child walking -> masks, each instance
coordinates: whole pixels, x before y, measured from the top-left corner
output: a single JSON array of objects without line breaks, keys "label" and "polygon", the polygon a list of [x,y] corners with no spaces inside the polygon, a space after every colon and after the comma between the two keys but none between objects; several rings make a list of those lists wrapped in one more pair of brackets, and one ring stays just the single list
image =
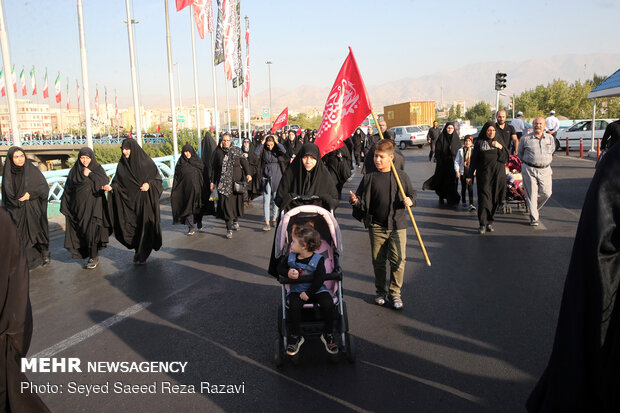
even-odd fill
[{"label": "child walking", "polygon": [[416,194],[408,177],[404,171],[396,170],[406,196],[402,197],[390,165],[394,157],[395,144],[391,139],[383,139],[376,143],[373,160],[377,170],[365,174],[355,194],[350,190],[349,197],[350,202],[353,206],[353,216],[364,223],[369,232],[375,280],[376,294],[375,303],[381,306],[385,305],[388,292],[386,284],[387,280],[386,262],[390,265],[391,276],[389,288],[389,298],[392,302],[392,306],[399,311],[403,308],[401,293],[403,282],[406,256],[407,220],[405,213],[405,207],[415,205]]},{"label": "child walking", "polygon": [[461,197],[463,206],[467,206],[466,197],[466,191],[469,196],[469,211],[476,211],[473,200],[473,181],[467,182],[466,178],[469,174],[471,160],[471,156],[473,149],[473,139],[472,135],[466,135],[464,139],[464,146],[458,150],[454,163],[457,178],[461,180]]},{"label": "child walking", "polygon": [[297,354],[305,340],[300,329],[302,306],[307,303],[318,303],[324,322],[324,328],[321,338],[327,352],[331,354],[337,354],[339,349],[333,338],[333,324],[338,315],[330,292],[324,284],[326,273],[323,256],[314,252],[319,248],[321,241],[319,233],[309,225],[294,227],[289,255],[286,262],[281,262],[278,267],[278,273],[291,279],[297,279],[300,275],[307,276],[312,276],[312,281],[305,283],[290,284],[290,289],[286,296],[289,302],[288,318],[290,323],[291,330],[286,351],[288,355],[293,356]]}]

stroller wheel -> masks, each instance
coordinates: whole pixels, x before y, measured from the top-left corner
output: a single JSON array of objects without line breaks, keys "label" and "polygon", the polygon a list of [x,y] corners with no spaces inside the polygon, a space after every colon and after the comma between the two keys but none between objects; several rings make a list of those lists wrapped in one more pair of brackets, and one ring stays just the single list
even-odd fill
[{"label": "stroller wheel", "polygon": [[349,363],[354,363],[356,360],[356,353],[355,342],[354,337],[347,333],[345,336],[346,344],[346,356]]},{"label": "stroller wheel", "polygon": [[283,352],[283,348],[281,336],[275,340],[274,357],[274,359],[275,363],[278,368],[282,367],[284,363]]}]

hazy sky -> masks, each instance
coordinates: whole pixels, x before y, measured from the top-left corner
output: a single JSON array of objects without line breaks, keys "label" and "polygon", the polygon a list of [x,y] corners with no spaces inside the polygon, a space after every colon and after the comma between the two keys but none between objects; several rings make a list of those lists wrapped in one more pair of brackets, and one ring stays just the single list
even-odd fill
[{"label": "hazy sky", "polygon": [[[293,0],[241,0],[241,14],[250,18],[252,93],[264,93],[268,86],[266,60],[272,60],[272,88],[290,90],[303,85],[330,88],[346,55],[348,46],[352,47],[365,82],[370,87],[407,77],[415,77],[440,71],[450,71],[470,63],[500,60],[523,60],[568,53],[617,52],[620,48],[617,20],[620,10],[619,2],[610,0],[529,1],[507,2],[449,0],[445,1]],[[48,69],[51,90],[57,73],[61,74],[64,101],[67,75],[70,81],[72,101],[75,106],[75,80],[81,78],[76,0],[5,0],[4,5],[12,59],[18,74],[24,66],[27,72],[35,65],[38,87],[42,89],[44,70]],[[115,87],[123,107],[131,102],[131,87],[125,5],[125,0],[83,0],[91,95],[94,99],[94,85],[107,86],[110,104]],[[149,107],[149,95],[168,96],[167,60],[165,34],[164,0],[131,0],[132,17],[138,20],[135,42],[143,103]],[[193,85],[189,9],[176,13],[175,0],[169,0],[174,61],[180,62],[182,95],[185,103],[193,94]],[[197,37],[200,96],[211,96],[210,40]],[[223,93],[223,68],[218,65],[219,93]]]}]

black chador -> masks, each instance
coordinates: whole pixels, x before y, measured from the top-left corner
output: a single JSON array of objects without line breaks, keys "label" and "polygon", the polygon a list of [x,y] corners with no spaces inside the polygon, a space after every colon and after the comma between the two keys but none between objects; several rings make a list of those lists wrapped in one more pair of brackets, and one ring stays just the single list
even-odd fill
[{"label": "black chador", "polygon": [[113,216],[115,237],[128,249],[135,249],[134,262],[145,263],[152,250],[159,250],[162,244],[162,235],[160,221],[160,209],[159,200],[163,190],[161,177],[155,163],[133,139],[125,139],[122,144],[123,153],[117,167],[116,174],[111,183],[112,191],[108,199],[110,212]]},{"label": "black chador", "polygon": [[[351,175],[351,156],[346,144],[340,148],[326,154],[322,157],[323,162],[329,171],[336,186],[339,196],[340,196],[343,187]],[[350,139],[346,140],[350,142]]]},{"label": "black chador", "polygon": [[[173,224],[187,224],[192,228],[187,221],[191,223],[196,222],[199,228],[202,226],[201,221],[210,193],[204,186],[204,164],[202,159],[200,159],[192,146],[188,144],[182,147],[182,153],[176,165],[173,185],[171,193],[171,205],[173,220]],[[190,156],[188,159],[187,154],[188,152]]]},{"label": "black chador", "polygon": [[[61,212],[66,218],[65,247],[72,255],[76,259],[90,258],[94,260],[98,257],[98,251],[106,247],[112,230],[112,226],[107,211],[107,201],[104,193],[103,186],[107,185],[109,180],[102,166],[97,162],[93,150],[86,147],[80,150],[77,160],[68,175],[61,201]],[[87,165],[82,163],[82,157],[86,157],[91,160],[84,159]]]},{"label": "black chador", "polygon": [[[293,161],[286,169],[280,182],[275,200],[276,205],[284,212],[304,203],[299,201],[292,201],[297,195],[318,196],[319,200],[315,203],[326,209],[333,210],[338,206],[339,200],[337,189],[331,175],[322,161],[320,155],[320,151],[317,145],[313,143],[306,143],[301,147],[297,156]],[[316,160],[315,166],[308,171],[303,164],[303,157],[310,156]]]},{"label": "black chador", "polygon": [[478,218],[481,226],[485,226],[493,223],[494,217],[498,207],[503,203],[506,184],[505,164],[509,158],[508,148],[504,146],[500,149],[493,147],[496,135],[491,140],[487,135],[487,129],[496,127],[492,122],[488,122],[483,127],[474,145],[472,153],[468,179],[472,178],[476,173],[478,202],[479,206],[478,211]]},{"label": "black chador", "polygon": [[29,348],[33,329],[32,314],[29,296],[29,274],[24,249],[20,241],[20,235],[7,211],[0,209],[0,226],[2,233],[0,240],[0,250],[2,254],[2,264],[0,268],[0,291],[4,292],[0,296],[0,378],[0,412],[50,412],[34,391],[21,389],[22,383],[28,383],[28,379],[21,369],[20,360],[26,356]]},{"label": "black chador", "polygon": [[527,410],[531,412],[588,412],[611,413],[620,411],[620,306],[617,298],[620,281],[620,169],[620,145],[614,145],[601,160],[587,192],[578,225],[570,263],[565,283],[553,347],[549,362],[527,403]]},{"label": "black chador", "polygon": [[[7,161],[4,166],[2,186],[2,204],[15,223],[25,248],[28,264],[31,269],[43,264],[49,263],[50,258],[49,247],[49,235],[47,213],[49,187],[44,176],[25,156],[25,152],[20,147],[10,147],[7,153]],[[20,166],[15,164],[14,159],[23,157],[25,163]]]},{"label": "black chador", "polygon": [[454,122],[447,122],[435,144],[435,151],[436,165],[434,175],[423,184],[423,189],[435,190],[441,202],[444,200],[450,205],[454,205],[458,204],[460,197],[457,190],[458,184],[454,167],[454,161],[457,153],[461,146],[461,142],[455,128],[451,134],[446,130],[450,126],[455,127]]}]

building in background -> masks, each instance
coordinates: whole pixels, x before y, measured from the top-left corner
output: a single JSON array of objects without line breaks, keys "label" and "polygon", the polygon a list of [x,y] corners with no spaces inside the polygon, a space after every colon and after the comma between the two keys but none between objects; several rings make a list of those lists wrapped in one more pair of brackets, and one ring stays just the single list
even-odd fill
[{"label": "building in background", "polygon": [[[48,135],[52,133],[53,128],[49,104],[42,104],[34,103],[28,99],[16,99],[17,111],[17,116],[19,125],[20,133],[25,139],[35,136]],[[3,137],[11,132],[11,126],[8,105],[0,105],[0,133]]]}]

